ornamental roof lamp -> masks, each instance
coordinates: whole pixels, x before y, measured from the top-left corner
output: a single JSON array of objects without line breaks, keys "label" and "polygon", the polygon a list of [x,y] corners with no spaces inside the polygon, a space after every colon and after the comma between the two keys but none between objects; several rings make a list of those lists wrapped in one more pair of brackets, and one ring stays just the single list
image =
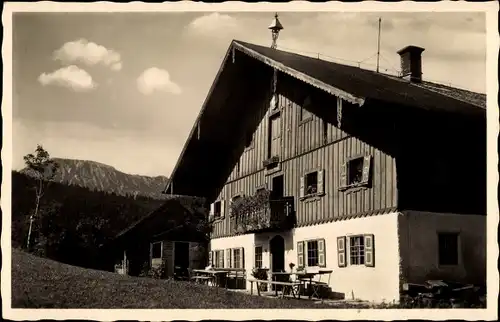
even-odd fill
[{"label": "ornamental roof lamp", "polygon": [[271,47],[272,49],[276,49],[277,47],[277,38],[278,40],[279,32],[284,28],[278,18],[278,14],[276,12],[273,20],[271,24],[271,25],[267,28],[271,30],[272,36],[272,43]]}]

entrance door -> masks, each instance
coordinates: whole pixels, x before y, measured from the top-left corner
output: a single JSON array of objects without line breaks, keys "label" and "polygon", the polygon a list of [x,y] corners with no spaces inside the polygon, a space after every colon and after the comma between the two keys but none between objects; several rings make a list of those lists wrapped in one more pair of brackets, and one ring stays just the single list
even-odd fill
[{"label": "entrance door", "polygon": [[278,200],[283,198],[284,194],[284,177],[283,175],[279,175],[272,178],[272,185],[271,200]]},{"label": "entrance door", "polygon": [[174,276],[180,277],[187,276],[187,271],[189,267],[189,242],[175,242],[174,251]]},{"label": "entrance door", "polygon": [[[285,244],[284,239],[281,235],[277,235],[271,239],[270,244],[271,264],[272,272],[281,272],[285,271]],[[277,275],[276,277],[272,278],[279,281],[282,276]],[[276,289],[274,284],[272,290]],[[282,288],[277,287],[279,291]]]}]

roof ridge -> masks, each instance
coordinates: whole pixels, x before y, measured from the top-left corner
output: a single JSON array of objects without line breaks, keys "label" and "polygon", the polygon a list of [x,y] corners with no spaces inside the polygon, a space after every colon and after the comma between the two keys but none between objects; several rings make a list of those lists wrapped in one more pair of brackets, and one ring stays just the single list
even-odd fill
[{"label": "roof ridge", "polygon": [[[369,72],[373,74],[380,75],[399,81],[403,83],[412,84],[416,84],[412,82],[407,81],[400,77],[394,75],[381,72],[377,72],[369,69],[349,65],[319,58],[315,58],[308,56],[302,54],[298,52],[283,50],[278,48],[274,49],[274,50],[286,53],[291,54],[310,59],[315,59],[323,61],[331,64],[343,66],[354,69],[358,69],[364,71]],[[447,85],[433,81],[422,80],[422,82],[448,88],[464,91],[475,94],[482,95],[487,95],[485,93],[474,91],[460,87]],[[232,41],[244,46],[247,44],[255,46],[265,47],[264,46],[243,41],[237,40]],[[446,95],[446,94],[439,92],[434,91],[435,93]],[[421,88],[428,90],[431,90],[422,86]],[[448,97],[452,96],[447,95]]]}]

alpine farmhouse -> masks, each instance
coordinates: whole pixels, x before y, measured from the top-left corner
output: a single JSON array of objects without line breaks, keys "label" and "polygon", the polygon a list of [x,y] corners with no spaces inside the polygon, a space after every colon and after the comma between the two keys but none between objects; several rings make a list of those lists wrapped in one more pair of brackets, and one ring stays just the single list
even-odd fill
[{"label": "alpine farmhouse", "polygon": [[312,270],[325,267],[333,270],[329,284],[332,290],[345,296],[374,301],[398,301],[403,284],[423,282],[429,278],[485,283],[486,268],[486,95],[425,81],[422,77],[422,48],[410,45],[400,51],[402,74],[397,77],[235,40],[231,44],[170,178],[164,193],[206,197],[212,223],[209,258],[214,267],[245,268],[248,279],[254,267],[263,267],[275,272],[289,270],[289,263],[300,269]]}]

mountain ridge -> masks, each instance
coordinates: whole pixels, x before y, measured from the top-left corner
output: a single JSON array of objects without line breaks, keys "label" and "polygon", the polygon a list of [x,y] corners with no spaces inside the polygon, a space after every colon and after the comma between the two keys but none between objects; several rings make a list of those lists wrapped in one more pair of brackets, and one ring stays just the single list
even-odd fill
[{"label": "mountain ridge", "polygon": [[[165,199],[168,197],[162,193],[168,181],[168,177],[162,175],[154,176],[150,176],[135,174],[131,174],[121,171],[110,165],[95,161],[89,160],[70,159],[62,158],[53,158],[54,161],[59,164],[59,168],[54,178],[55,182],[83,187],[92,190],[111,192],[124,196],[144,196],[159,199]],[[29,175],[29,171],[24,168],[21,172]]]}]

